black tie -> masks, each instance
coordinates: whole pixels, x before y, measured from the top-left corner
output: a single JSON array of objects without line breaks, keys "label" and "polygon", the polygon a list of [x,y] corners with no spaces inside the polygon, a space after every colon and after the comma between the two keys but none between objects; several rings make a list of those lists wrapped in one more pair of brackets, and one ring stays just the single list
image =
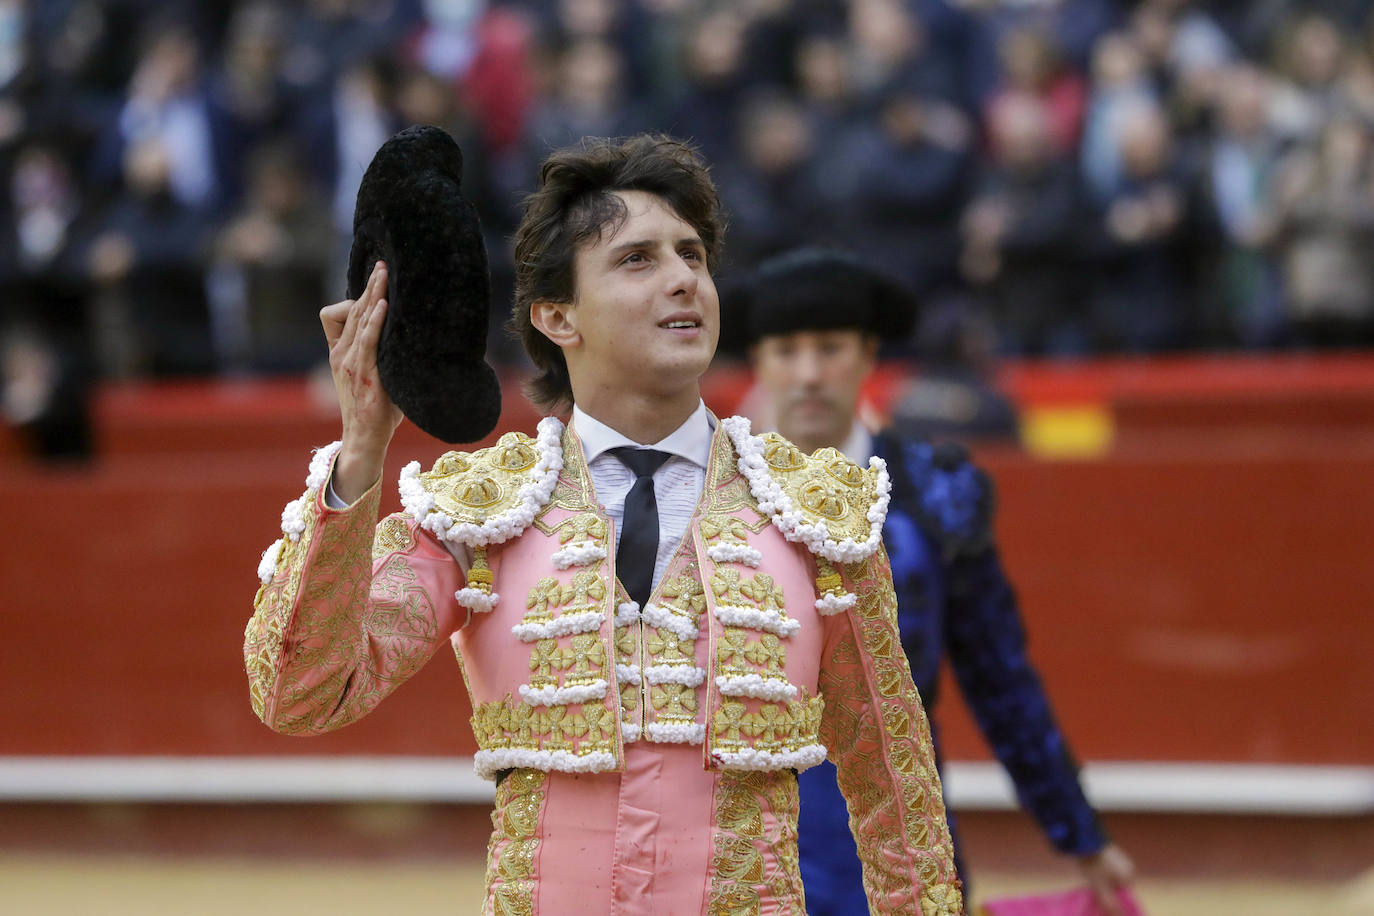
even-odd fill
[{"label": "black tie", "polygon": [[644,448],[621,447],[610,451],[637,476],[626,497],[619,545],[616,556],[617,574],[632,600],[644,606],[650,594],[658,547],[659,524],[656,500],[652,475],[672,454]]}]

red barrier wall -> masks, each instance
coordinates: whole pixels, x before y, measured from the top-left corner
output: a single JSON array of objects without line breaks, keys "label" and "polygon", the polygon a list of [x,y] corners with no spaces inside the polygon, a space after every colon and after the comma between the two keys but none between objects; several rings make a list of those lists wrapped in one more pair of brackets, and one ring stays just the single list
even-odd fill
[{"label": "red barrier wall", "polygon": [[[1082,758],[1327,763],[1374,763],[1374,670],[1364,656],[1374,640],[1374,568],[1367,557],[1374,542],[1374,359],[1351,357],[1256,373],[1250,364],[1204,363],[1162,365],[1156,377],[1135,363],[1082,366],[1075,381],[1059,367],[1013,367],[1007,387],[1025,404],[1098,402],[1117,416],[1117,448],[1099,460],[1045,462],[1008,449],[980,452],[1000,489],[999,536],[1022,598],[1033,649],[1077,752]],[[101,395],[101,439],[107,457],[90,470],[45,472],[8,457],[0,467],[4,525],[4,646],[0,668],[0,754],[471,753],[467,702],[454,661],[439,658],[368,719],[322,739],[291,739],[269,733],[250,713],[240,651],[261,552],[277,535],[279,509],[302,488],[309,447],[333,439],[336,420],[312,406],[303,382],[119,390]],[[942,714],[953,758],[985,756],[970,726],[952,701]],[[388,481],[410,457],[431,460],[443,447],[409,429],[399,434]],[[740,373],[713,375],[707,402],[727,412],[740,397]],[[531,428],[533,413],[510,395],[502,427]],[[895,375],[890,369],[875,390],[890,392]],[[398,507],[389,485],[384,507]]]}]

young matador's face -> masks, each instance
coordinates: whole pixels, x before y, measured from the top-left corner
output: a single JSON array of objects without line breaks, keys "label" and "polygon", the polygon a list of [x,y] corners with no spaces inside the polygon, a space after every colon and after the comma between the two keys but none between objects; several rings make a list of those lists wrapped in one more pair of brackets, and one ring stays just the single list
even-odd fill
[{"label": "young matador's face", "polygon": [[627,206],[627,217],[619,226],[577,249],[574,261],[575,286],[572,306],[565,316],[576,332],[571,349],[565,346],[575,390],[649,391],[667,396],[696,384],[711,362],[719,335],[719,301],[708,267],[705,246],[696,230],[656,195],[637,191],[617,192]]}]

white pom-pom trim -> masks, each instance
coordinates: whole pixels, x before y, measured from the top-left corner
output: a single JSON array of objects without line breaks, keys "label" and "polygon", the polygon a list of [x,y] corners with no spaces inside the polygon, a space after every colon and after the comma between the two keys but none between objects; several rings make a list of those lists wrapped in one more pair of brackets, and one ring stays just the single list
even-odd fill
[{"label": "white pom-pom trim", "polygon": [[628,665],[617,663],[615,667],[618,682],[637,686],[641,683],[642,677],[640,667],[635,665]]},{"label": "white pom-pom trim", "polygon": [[[310,462],[306,482],[307,492],[297,499],[287,503],[281,514],[281,530],[286,539],[296,543],[306,529],[306,510],[311,501],[317,499],[319,490],[328,480],[333,458],[341,447],[341,441],[336,441],[316,450]],[[258,575],[262,584],[267,584],[275,574],[284,541],[280,539],[264,551],[258,567]]]},{"label": "white pom-pom trim", "polygon": [[751,567],[757,568],[762,563],[762,553],[756,549],[742,544],[717,544],[708,548],[707,553],[709,558],[716,563],[739,563]]},{"label": "white pom-pom trim", "polygon": [[714,615],[727,626],[745,627],[774,633],[785,638],[793,636],[801,627],[800,621],[794,618],[782,616],[775,612],[766,612],[755,608],[730,605],[715,605]]},{"label": "white pom-pom trim", "polygon": [[624,743],[632,743],[639,740],[641,733],[641,726],[637,723],[626,722],[621,721],[621,731]]},{"label": "white pom-pom trim", "polygon": [[281,515],[281,530],[291,541],[297,541],[306,528],[305,509],[314,494],[308,492],[299,498],[286,504]]},{"label": "white pom-pom trim", "polygon": [[716,750],[712,752],[712,757],[725,768],[732,769],[763,771],[794,769],[799,772],[813,767],[825,759],[827,751],[824,745],[815,744],[806,746],[798,750],[782,752],[771,752],[748,748],[738,751],[728,751]]},{"label": "white pom-pom trim", "polygon": [[311,460],[306,481],[307,489],[318,491],[328,479],[333,459],[341,447],[341,441],[336,441],[317,450]]},{"label": "white pom-pom trim", "polygon": [[646,623],[657,628],[669,631],[681,641],[692,642],[698,638],[699,630],[694,622],[682,615],[660,606],[650,604],[645,606],[641,616]]},{"label": "white pom-pom trim", "polygon": [[674,723],[652,722],[647,725],[647,736],[650,741],[657,743],[701,744],[704,740],[706,726],[702,723]]},{"label": "white pom-pom trim", "polygon": [[604,698],[609,684],[605,679],[598,678],[590,684],[564,687],[548,686],[536,689],[527,684],[519,685],[519,693],[527,704],[534,706],[545,706],[566,705]]},{"label": "white pom-pom trim", "polygon": [[585,566],[606,558],[607,552],[604,546],[592,541],[584,541],[567,545],[553,554],[551,560],[556,568],[562,570],[575,566]]},{"label": "white pom-pom trim", "polygon": [[494,609],[499,600],[499,594],[494,592],[488,593],[480,589],[471,587],[465,587],[455,592],[455,598],[460,605],[475,613],[489,613]]},{"label": "white pom-pom trim", "polygon": [[600,610],[563,615],[546,622],[530,622],[514,625],[510,631],[519,639],[528,642],[598,630],[604,617]]},{"label": "white pom-pom trim", "polygon": [[826,594],[817,599],[815,606],[818,612],[822,615],[828,616],[847,611],[855,606],[858,596],[853,593],[842,593],[840,594]]},{"label": "white pom-pom trim", "polygon": [[261,583],[265,585],[269,583],[275,574],[282,549],[285,544],[285,539],[281,538],[272,543],[263,553],[257,571]]},{"label": "white pom-pom trim", "polygon": [[767,467],[762,438],[752,435],[748,418],[736,416],[721,420],[722,426],[731,438],[739,457],[738,468],[747,479],[760,512],[767,514],[775,526],[788,540],[804,544],[811,552],[835,562],[848,563],[864,559],[873,554],[881,544],[881,530],[890,499],[890,480],[884,460],[876,456],[870,459],[869,467],[876,472],[876,498],[865,516],[870,524],[870,534],[865,540],[856,542],[851,537],[838,542],[832,539],[824,522],[809,525],[779,484],[774,480]]},{"label": "white pom-pom trim", "polygon": [[418,462],[412,462],[403,469],[398,486],[404,508],[428,530],[443,540],[473,547],[502,543],[523,532],[549,500],[563,465],[561,442],[563,423],[554,417],[546,417],[539,422],[535,445],[540,456],[526,475],[526,482],[518,489],[516,504],[506,511],[487,519],[479,525],[466,522],[457,523],[446,514],[434,509],[434,500],[419,480],[420,468]]},{"label": "white pom-pom trim", "polygon": [[727,696],[742,696],[775,701],[794,699],[798,693],[798,687],[784,680],[763,677],[755,672],[744,676],[718,676],[715,680],[721,694]]},{"label": "white pom-pom trim", "polygon": [[579,773],[611,771],[616,767],[616,756],[602,750],[582,755],[563,750],[551,751],[535,750],[524,748],[505,748],[492,750],[479,750],[474,756],[474,768],[480,777],[493,781],[502,770],[517,768],[531,768],[540,770]]},{"label": "white pom-pom trim", "polygon": [[690,665],[654,665],[643,670],[644,680],[651,685],[671,683],[678,684],[689,687],[696,687],[705,679],[706,673],[704,669]]},{"label": "white pom-pom trim", "polygon": [[640,609],[637,602],[630,601],[620,604],[617,608],[616,616],[614,621],[615,627],[620,628],[629,626],[636,622],[640,619]]}]

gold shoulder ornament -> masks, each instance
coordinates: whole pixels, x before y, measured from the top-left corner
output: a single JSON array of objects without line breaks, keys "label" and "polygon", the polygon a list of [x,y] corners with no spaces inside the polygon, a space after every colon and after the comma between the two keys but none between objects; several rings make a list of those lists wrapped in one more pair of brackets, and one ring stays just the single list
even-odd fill
[{"label": "gold shoulder ornament", "polygon": [[735,446],[740,472],[746,477],[761,513],[766,514],[788,540],[805,544],[816,556],[835,563],[850,563],[870,557],[881,544],[881,531],[889,501],[890,483],[884,460],[873,457],[867,469],[859,467],[834,448],[822,448],[809,456],[775,432],[754,436],[746,417],[730,417],[721,423]]},{"label": "gold shoulder ornament", "polygon": [[470,453],[451,451],[440,457],[429,472],[421,472],[419,463],[413,461],[402,471],[399,486],[403,507],[439,538],[475,548],[503,542],[523,532],[548,502],[563,465],[561,439],[563,424],[553,416],[541,419],[535,438],[514,431],[502,435],[495,445]]}]

